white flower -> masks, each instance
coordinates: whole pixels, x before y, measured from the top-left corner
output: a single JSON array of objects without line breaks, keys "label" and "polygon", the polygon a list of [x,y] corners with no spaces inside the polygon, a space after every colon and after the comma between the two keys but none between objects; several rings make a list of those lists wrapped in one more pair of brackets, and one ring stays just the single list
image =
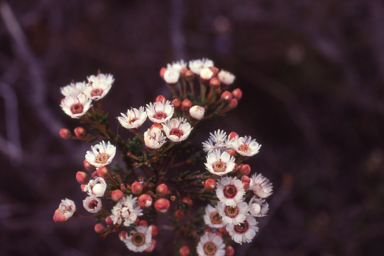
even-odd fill
[{"label": "white flower", "polygon": [[60,222],[65,221],[70,218],[72,217],[76,210],[76,207],[74,201],[71,200],[66,198],[66,199],[61,200],[61,202],[57,210],[56,210],[53,218],[55,222]]},{"label": "white flower", "polygon": [[206,208],[205,209],[205,215],[203,216],[205,224],[209,226],[210,227],[215,228],[217,229],[225,226],[224,221],[223,223],[222,218],[217,209],[208,204]]},{"label": "white flower", "polygon": [[88,111],[91,106],[91,100],[85,93],[81,93],[76,96],[70,95],[61,100],[61,104],[60,105],[63,111],[68,115],[73,118],[78,118],[82,116]]},{"label": "white flower", "polygon": [[200,73],[204,68],[213,67],[214,65],[213,61],[205,58],[202,59],[194,60],[189,61],[189,67],[192,72],[198,75],[200,75]]},{"label": "white flower", "polygon": [[227,71],[223,70],[222,70],[218,73],[218,77],[220,81],[220,82],[228,86],[232,84],[234,82],[235,78],[235,76],[231,73]]},{"label": "white flower", "polygon": [[243,156],[247,156],[249,157],[254,155],[258,153],[261,146],[260,144],[255,141],[257,140],[252,140],[250,136],[246,136],[244,137],[238,137],[237,139],[233,140],[232,144],[237,153]]},{"label": "white flower", "polygon": [[212,70],[207,67],[205,68],[203,68],[200,73],[200,76],[202,79],[209,80],[212,78],[214,73],[213,74]]},{"label": "white flower", "polygon": [[258,198],[255,196],[250,200],[249,205],[249,210],[250,214],[254,217],[261,217],[265,216],[269,209],[269,205],[268,204],[264,199]]},{"label": "white flower", "polygon": [[187,68],[187,63],[183,61],[185,60],[179,60],[181,61],[173,62],[171,63],[173,64],[167,64],[167,68],[168,70],[171,69],[176,70],[179,74],[182,68]]},{"label": "white flower", "polygon": [[213,133],[210,133],[210,137],[209,137],[208,141],[202,143],[203,145],[203,149],[205,152],[210,153],[217,149],[221,151],[222,152],[232,148],[232,140],[227,139],[227,133],[222,130],[219,129]]},{"label": "white flower", "polygon": [[141,127],[141,126],[145,121],[147,117],[147,115],[145,111],[144,112],[144,107],[140,107],[139,109],[133,108],[131,110],[127,109],[127,114],[121,113],[121,116],[117,117],[121,125],[127,129],[137,129]]},{"label": "white flower", "polygon": [[128,196],[127,196],[122,199],[113,207],[112,211],[112,215],[110,215],[110,217],[114,224],[120,225],[123,223],[124,226],[129,226],[136,221],[137,217],[143,215],[142,210],[137,204],[137,198],[132,198],[132,195]]},{"label": "white flower", "polygon": [[104,179],[100,177],[96,177],[95,179],[89,181],[87,185],[85,186],[84,191],[85,192],[87,192],[89,196],[99,197],[103,197],[107,187],[107,185]]},{"label": "white flower", "polygon": [[178,82],[180,75],[179,71],[178,71],[174,69],[167,69],[164,75],[163,79],[164,79],[166,83],[170,84],[174,84]]},{"label": "white flower", "polygon": [[146,110],[148,118],[153,122],[158,123],[162,123],[170,119],[172,116],[174,112],[174,108],[170,101],[167,100],[166,102],[158,102],[147,104]]},{"label": "white flower", "polygon": [[207,159],[207,163],[205,163],[206,169],[213,174],[221,176],[231,172],[234,170],[235,164],[235,158],[230,155],[229,153],[225,152],[221,153],[221,151],[216,149],[216,150],[208,154],[209,155],[205,158]]},{"label": "white flower", "polygon": [[217,183],[216,196],[217,194],[218,199],[226,205],[231,206],[236,206],[236,204],[242,202],[245,192],[242,181],[236,178],[230,177],[222,177]]},{"label": "white flower", "polygon": [[111,163],[116,153],[116,147],[114,146],[108,141],[107,145],[104,140],[98,144],[90,147],[92,151],[87,151],[85,157],[86,160],[92,165],[96,167],[106,166],[107,165]]},{"label": "white flower", "polygon": [[250,186],[249,190],[253,190],[254,194],[262,198],[266,198],[272,194],[273,190],[273,186],[269,179],[265,178],[263,175],[259,174],[257,176],[256,172],[251,178]]},{"label": "white flower", "polygon": [[146,146],[151,149],[157,149],[161,147],[166,142],[166,138],[162,132],[162,130],[158,128],[149,129],[144,133],[144,141]]},{"label": "white flower", "polygon": [[225,245],[223,241],[222,237],[218,236],[213,233],[209,234],[204,234],[202,237],[201,235],[199,243],[197,246],[197,252],[199,256],[224,256],[225,254]]},{"label": "white flower", "polygon": [[189,113],[191,117],[197,120],[201,120],[204,116],[205,111],[204,107],[196,105],[194,106],[189,109]]},{"label": "white flower", "polygon": [[86,88],[86,86],[85,82],[74,82],[64,87],[62,87],[60,88],[61,92],[64,96],[73,96],[75,97],[81,93],[84,93]]},{"label": "white flower", "polygon": [[132,231],[130,235],[126,238],[122,240],[125,244],[129,250],[136,252],[142,252],[144,251],[151,246],[152,242],[152,228],[151,226],[147,227],[141,226],[137,226],[139,227],[136,227],[137,232],[133,231]]},{"label": "white flower", "polygon": [[230,206],[226,205],[222,202],[218,202],[217,209],[222,217],[223,222],[226,224],[232,224],[236,225],[242,223],[243,223],[246,218],[246,215],[248,211],[248,204],[245,202],[241,202],[237,204],[234,206]]},{"label": "white flower", "polygon": [[168,139],[169,139],[173,142],[180,142],[188,138],[189,135],[192,129],[190,124],[188,123],[186,119],[185,119],[181,117],[179,118],[174,118],[165,122],[163,125],[163,130]]},{"label": "white flower", "polygon": [[98,75],[92,75],[88,77],[87,92],[90,96],[92,100],[99,100],[105,96],[109,91],[111,88],[112,84],[114,81],[113,75],[109,74],[103,74],[99,73]]},{"label": "white flower", "polygon": [[205,142],[202,142],[203,146],[203,150],[207,153],[208,153],[208,154],[213,152],[216,149],[213,141],[209,140]]},{"label": "white flower", "polygon": [[100,199],[94,196],[89,196],[84,199],[83,201],[83,205],[86,210],[91,213],[96,213],[100,211],[102,207],[102,203]]},{"label": "white flower", "polygon": [[243,242],[250,243],[258,230],[257,223],[256,219],[253,217],[248,215],[243,223],[237,225],[231,224],[226,225],[226,229],[229,233],[231,236],[232,240],[233,240],[237,243],[238,243],[242,244]]}]

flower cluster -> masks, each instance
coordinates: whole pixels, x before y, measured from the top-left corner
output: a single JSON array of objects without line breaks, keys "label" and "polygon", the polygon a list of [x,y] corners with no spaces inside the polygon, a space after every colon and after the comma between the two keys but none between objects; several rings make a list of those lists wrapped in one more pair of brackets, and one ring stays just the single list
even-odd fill
[{"label": "flower cluster", "polygon": [[[76,172],[76,179],[80,184],[81,191],[86,194],[82,207],[93,216],[83,216],[78,213],[74,201],[67,199],[63,200],[53,215],[54,222],[62,222],[72,218],[92,219],[97,221],[94,230],[103,238],[113,232],[119,231],[119,238],[129,250],[136,252],[150,252],[156,249],[156,236],[159,232],[156,222],[156,215],[171,213],[170,224],[178,237],[183,237],[187,239],[176,241],[175,248],[180,255],[233,255],[234,251],[229,244],[231,237],[236,243],[250,242],[258,230],[256,218],[264,216],[268,213],[268,205],[265,200],[272,192],[272,185],[262,174],[255,174],[250,177],[250,166],[241,162],[259,152],[260,145],[249,136],[240,137],[234,131],[228,135],[222,129],[211,133],[201,150],[194,148],[190,142],[203,121],[222,115],[235,108],[242,96],[241,89],[227,90],[235,80],[234,75],[227,71],[218,69],[210,59],[200,59],[187,62],[180,60],[160,69],[160,75],[173,94],[173,100],[168,100],[160,94],[153,102],[135,108],[131,107],[115,119],[125,129],[131,131],[133,135],[127,139],[117,135],[108,128],[108,114],[102,110],[101,102],[110,90],[114,79],[112,75],[98,73],[87,78],[88,82],[74,82],[62,88],[61,92],[65,97],[61,102],[61,109],[71,117],[81,119],[82,126],[76,127],[73,134],[67,129],[60,129],[61,138],[94,143],[85,154],[83,163],[86,171]],[[210,203],[203,213],[190,216],[195,201],[206,201]],[[121,157],[123,165],[114,161],[117,156]],[[205,168],[205,172],[191,168]],[[91,106],[93,99],[95,107]],[[210,228],[204,229],[204,224]]]}]

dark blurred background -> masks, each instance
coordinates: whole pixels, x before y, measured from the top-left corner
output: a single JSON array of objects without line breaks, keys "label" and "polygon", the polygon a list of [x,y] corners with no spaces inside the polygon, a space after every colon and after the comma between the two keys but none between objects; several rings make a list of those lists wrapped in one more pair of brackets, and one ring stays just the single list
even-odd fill
[{"label": "dark blurred background", "polygon": [[[0,255],[74,255],[133,255],[114,233],[102,241],[93,230],[94,222],[75,219],[64,223],[53,223],[52,217],[62,198],[74,199],[81,213],[84,195],[75,179],[76,171],[83,171],[82,161],[89,146],[59,138],[59,128],[75,129],[79,122],[65,115],[60,108],[60,89],[72,80],[83,81],[99,69],[104,73],[112,73],[116,80],[110,92],[103,101],[103,108],[110,113],[111,127],[126,137],[132,135],[118,126],[115,117],[128,108],[143,106],[162,94],[171,100],[171,94],[158,74],[160,68],[173,61],[197,59],[205,57],[212,59],[217,67],[230,71],[238,77],[230,89],[241,88],[244,95],[237,108],[225,117],[208,122],[199,133],[204,141],[212,131],[220,128],[228,132],[235,131],[241,135],[250,135],[263,145],[259,154],[248,161],[253,172],[261,172],[274,183],[274,193],[269,200],[271,209],[268,217],[260,219],[260,231],[252,243],[235,246],[236,255],[280,256],[321,255],[384,255],[384,150],[384,3],[380,0],[326,0],[322,1],[290,0],[185,1],[179,0],[158,1],[102,0],[1,0],[0,5],[0,218]],[[157,255],[169,255],[171,245],[163,243],[165,236],[158,238]],[[196,146],[201,147],[201,141],[195,140]]]}]

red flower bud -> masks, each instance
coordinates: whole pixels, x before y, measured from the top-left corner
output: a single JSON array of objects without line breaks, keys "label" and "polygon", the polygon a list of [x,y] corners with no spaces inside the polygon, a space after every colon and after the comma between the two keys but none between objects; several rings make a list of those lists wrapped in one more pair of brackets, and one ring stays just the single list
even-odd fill
[{"label": "red flower bud", "polygon": [[210,88],[215,89],[220,88],[220,81],[217,77],[213,77],[210,81],[209,84]]},{"label": "red flower bud", "polygon": [[244,189],[246,189],[246,191],[249,187],[250,182],[251,180],[248,176],[244,175],[241,177],[242,184],[243,182]]},{"label": "red flower bud", "polygon": [[185,203],[190,207],[192,207],[193,203],[193,201],[188,197],[184,197],[182,200],[183,203]]},{"label": "red flower bud", "polygon": [[153,200],[151,196],[147,194],[142,194],[144,195],[140,195],[138,199],[138,205],[142,208],[146,208],[151,206]]},{"label": "red flower bud", "polygon": [[170,205],[170,203],[168,199],[162,198],[158,200],[154,203],[154,205],[155,209],[160,212],[164,213],[169,209]]},{"label": "red flower bud", "polygon": [[158,227],[155,225],[150,225],[150,227],[152,230],[152,237],[156,236],[158,233]]},{"label": "red flower bud", "polygon": [[140,226],[147,227],[148,226],[148,222],[145,220],[140,220],[138,225]]},{"label": "red flower bud", "polygon": [[150,128],[151,130],[157,128],[158,129],[162,129],[162,125],[159,123],[154,123]]},{"label": "red flower bud", "polygon": [[225,249],[225,256],[233,256],[234,254],[234,248],[231,246],[227,246]]},{"label": "red flower bud", "polygon": [[232,94],[228,91],[224,91],[221,95],[221,100],[228,102],[232,100]]},{"label": "red flower bud", "polygon": [[97,170],[97,176],[104,178],[105,178],[108,172],[108,171],[107,167],[103,166],[100,166]]},{"label": "red flower bud", "polygon": [[222,237],[224,235],[222,233],[217,231],[218,232],[213,233],[217,236]]},{"label": "red flower bud", "polygon": [[180,209],[179,209],[175,211],[175,217],[178,219],[183,219],[184,215],[184,212]]},{"label": "red flower bud", "polygon": [[161,78],[165,77],[164,76],[164,73],[168,70],[164,67],[161,68],[159,73]]},{"label": "red flower bud", "polygon": [[183,256],[188,256],[190,254],[190,250],[188,246],[182,246],[179,251],[180,255]]},{"label": "red flower bud", "polygon": [[81,138],[85,137],[87,134],[86,130],[82,127],[76,127],[74,130],[74,132],[76,136],[76,137]]},{"label": "red flower bud", "polygon": [[175,99],[173,100],[172,101],[172,105],[173,105],[175,109],[179,109],[181,106],[181,101],[179,99]]},{"label": "red flower bud", "polygon": [[235,132],[231,132],[228,136],[229,139],[234,140],[232,139],[237,139],[239,137],[237,133]]},{"label": "red flower bud", "polygon": [[109,217],[111,216],[107,216],[105,220],[108,225],[112,225],[113,224],[113,220]]},{"label": "red flower bud", "polygon": [[72,136],[69,130],[65,128],[61,128],[63,129],[60,129],[59,133],[62,138],[67,140],[71,138]]},{"label": "red flower bud", "polygon": [[232,149],[228,149],[226,152],[232,156],[234,156],[232,157],[236,156],[236,150]]},{"label": "red flower bud", "polygon": [[229,109],[233,109],[237,107],[238,101],[236,98],[233,98],[229,103],[228,105]]},{"label": "red flower bud", "polygon": [[156,189],[157,194],[161,196],[164,196],[168,194],[168,188],[166,184],[162,183],[163,184],[158,185]]},{"label": "red flower bud", "polygon": [[84,160],[83,163],[84,166],[87,171],[94,171],[96,168],[92,165],[86,160]]},{"label": "red flower bud", "polygon": [[125,240],[127,237],[127,232],[125,231],[121,231],[118,236],[121,241]]},{"label": "red flower bud", "polygon": [[181,106],[182,111],[189,111],[189,110],[192,106],[192,104],[190,100],[188,99],[184,99]]},{"label": "red flower bud", "polygon": [[124,193],[120,190],[114,190],[113,192],[112,190],[111,197],[114,202],[118,202],[119,201],[124,197]]},{"label": "red flower bud", "polygon": [[79,172],[76,173],[76,180],[81,184],[87,184],[89,180],[89,178],[88,174],[87,174],[84,172],[79,171]]},{"label": "red flower bud", "polygon": [[216,186],[216,181],[213,179],[207,179],[204,183],[204,185],[205,189],[209,191],[214,189]]},{"label": "red flower bud", "polygon": [[251,170],[250,166],[247,164],[245,164],[241,166],[240,169],[240,174],[245,175],[249,175],[249,174]]},{"label": "red flower bud", "polygon": [[160,95],[156,97],[156,102],[161,102],[161,103],[167,100],[166,99],[166,98],[162,95]]},{"label": "red flower bud", "polygon": [[232,93],[233,97],[237,99],[238,100],[240,100],[242,97],[242,91],[238,88],[232,91]]},{"label": "red flower bud", "polygon": [[185,73],[185,79],[190,82],[194,80],[195,75],[191,70],[187,70]]},{"label": "red flower bud", "polygon": [[95,232],[99,234],[104,233],[106,229],[102,224],[99,223],[95,225],[94,228]]},{"label": "red flower bud", "polygon": [[141,193],[143,190],[143,185],[139,182],[134,182],[131,186],[132,193],[135,194],[141,194]]}]

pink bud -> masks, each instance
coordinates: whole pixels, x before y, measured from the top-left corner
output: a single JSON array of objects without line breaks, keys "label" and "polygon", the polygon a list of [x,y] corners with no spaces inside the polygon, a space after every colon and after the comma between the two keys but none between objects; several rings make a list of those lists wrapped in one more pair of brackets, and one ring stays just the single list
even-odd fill
[{"label": "pink bud", "polygon": [[152,252],[156,246],[156,240],[152,239],[151,240],[151,245],[144,251],[148,252]]},{"label": "pink bud", "polygon": [[94,171],[91,175],[92,178],[98,177],[98,175],[97,171]]},{"label": "pink bud", "polygon": [[147,227],[148,226],[148,222],[145,220],[140,220],[138,225],[140,226]]},{"label": "pink bud", "polygon": [[76,137],[81,138],[85,137],[87,134],[87,133],[83,127],[76,127],[74,130],[74,132],[76,136]]},{"label": "pink bud", "polygon": [[181,105],[182,112],[183,111],[189,111],[190,107],[191,109],[192,104],[190,100],[188,99],[184,99]]},{"label": "pink bud", "polygon": [[153,200],[151,196],[147,194],[143,194],[139,196],[138,201],[138,205],[142,208],[146,208],[151,206]]},{"label": "pink bud", "polygon": [[143,185],[139,182],[134,182],[131,187],[132,193],[135,194],[140,194],[143,190]]},{"label": "pink bud", "polygon": [[208,68],[213,72],[213,77],[216,77],[218,74],[219,73],[219,69],[216,67],[213,66]]},{"label": "pink bud", "polygon": [[245,175],[249,175],[249,174],[251,170],[250,166],[247,164],[245,164],[241,166],[240,170],[240,174]]},{"label": "pink bud", "polygon": [[155,209],[160,212],[164,213],[169,209],[170,205],[170,203],[168,199],[162,198],[158,200],[157,200],[154,205]]},{"label": "pink bud", "polygon": [[207,179],[204,184],[205,189],[209,191],[214,189],[216,185],[216,181],[213,179]]},{"label": "pink bud", "polygon": [[84,191],[84,190],[87,185],[88,184],[82,184],[80,185],[81,191],[85,192]]},{"label": "pink bud", "polygon": [[100,178],[101,177],[105,178],[108,172],[108,171],[107,167],[103,166],[100,166],[97,170],[97,174]]},{"label": "pink bud", "polygon": [[213,77],[210,81],[209,84],[210,88],[215,89],[220,88],[220,81],[217,77]]},{"label": "pink bud", "polygon": [[151,130],[156,128],[157,129],[162,129],[162,125],[159,123],[154,123],[150,128]]},{"label": "pink bud", "polygon": [[164,67],[161,68],[159,73],[161,78],[165,77],[164,76],[164,73],[168,70]]},{"label": "pink bud", "polygon": [[195,76],[194,74],[191,70],[187,70],[185,73],[185,78],[186,80],[191,82],[192,81],[193,81]]},{"label": "pink bud", "polygon": [[232,156],[234,156],[232,157],[236,156],[236,150],[234,149],[228,149],[226,152]]},{"label": "pink bud", "polygon": [[226,226],[222,227],[217,230],[223,234],[227,232],[226,227]]},{"label": "pink bud", "polygon": [[228,136],[229,139],[234,140],[232,139],[237,139],[239,137],[237,133],[235,132],[231,132]]},{"label": "pink bud", "polygon": [[245,175],[244,174],[241,178],[241,180],[243,184],[244,189],[246,189],[246,191],[249,187],[250,181],[251,181],[249,177]]},{"label": "pink bud", "polygon": [[69,130],[65,128],[61,128],[63,129],[60,129],[59,133],[62,138],[67,140],[71,138],[72,136]]},{"label": "pink bud", "polygon": [[113,192],[112,190],[111,197],[114,202],[118,202],[119,201],[124,197],[124,193],[120,190],[114,190]]},{"label": "pink bud", "polygon": [[238,169],[238,165],[239,164],[235,163],[235,166],[232,172],[229,173],[236,173]]},{"label": "pink bud", "polygon": [[183,203],[185,203],[190,207],[192,207],[193,203],[193,201],[188,197],[184,197],[182,200]]},{"label": "pink bud", "polygon": [[228,107],[231,109],[233,109],[237,107],[238,101],[236,98],[234,98],[229,102]]},{"label": "pink bud", "polygon": [[238,88],[232,91],[232,93],[233,97],[237,99],[238,100],[240,100],[242,97],[242,91]]},{"label": "pink bud", "polygon": [[96,168],[92,165],[86,160],[84,160],[83,163],[84,166],[87,171],[94,171]]},{"label": "pink bud", "polygon": [[166,184],[162,183],[163,184],[158,185],[156,189],[157,194],[161,196],[164,196],[168,194],[168,188]]},{"label": "pink bud", "polygon": [[79,172],[76,173],[76,180],[81,184],[87,184],[89,180],[89,178],[88,174],[87,174],[84,172],[79,171]]},{"label": "pink bud", "polygon": [[127,232],[125,231],[121,231],[118,236],[121,241],[125,240],[127,237]]},{"label": "pink bud", "polygon": [[224,91],[221,95],[221,100],[228,102],[232,100],[232,94],[228,91]]},{"label": "pink bud", "polygon": [[179,251],[180,255],[182,256],[186,256],[190,254],[190,250],[188,246],[182,246]]},{"label": "pink bud", "polygon": [[234,248],[231,246],[227,246],[225,249],[225,256],[233,256],[234,254]]},{"label": "pink bud", "polygon": [[172,101],[172,105],[173,105],[175,109],[179,109],[181,106],[181,101],[179,99],[175,99],[173,100]]},{"label": "pink bud", "polygon": [[162,95],[160,95],[156,97],[156,102],[161,102],[161,103],[166,101],[166,98]]},{"label": "pink bud", "polygon": [[151,228],[152,232],[152,237],[156,236],[158,233],[158,227],[155,225],[150,225],[149,228]]},{"label": "pink bud", "polygon": [[67,219],[64,214],[61,213],[59,209],[57,209],[54,214],[53,218],[54,222],[63,222],[67,220]]},{"label": "pink bud", "polygon": [[107,216],[105,220],[108,225],[112,225],[113,224],[113,220],[109,217],[111,216]]},{"label": "pink bud", "polygon": [[99,234],[104,233],[106,229],[102,224],[99,223],[95,225],[94,228],[95,232]]},{"label": "pink bud", "polygon": [[175,217],[178,219],[183,219],[184,215],[184,212],[180,209],[179,209],[175,211]]}]

